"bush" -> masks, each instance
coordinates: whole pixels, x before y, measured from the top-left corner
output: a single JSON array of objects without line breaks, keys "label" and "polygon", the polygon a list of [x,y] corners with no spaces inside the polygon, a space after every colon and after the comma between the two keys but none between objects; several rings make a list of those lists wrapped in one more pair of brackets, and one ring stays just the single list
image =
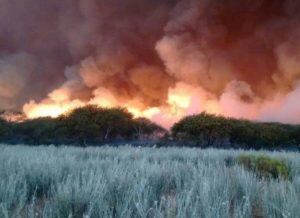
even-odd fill
[{"label": "bush", "polygon": [[54,133],[56,129],[56,121],[53,119],[49,117],[44,117],[46,118],[40,118],[29,120],[27,120],[21,123],[15,123],[14,126],[14,137],[15,137],[17,141],[21,140],[21,142],[28,144],[36,145],[39,144],[50,144],[50,143],[54,136]]},{"label": "bush", "polygon": [[287,163],[283,160],[272,158],[265,156],[242,155],[241,155],[237,157],[237,162],[246,168],[246,169],[251,170],[258,174],[259,176],[267,178],[272,178],[276,179],[278,178],[289,179],[290,177],[290,168]]},{"label": "bush", "polygon": [[12,134],[11,133],[11,124],[4,120],[3,121],[0,117],[0,142],[4,142],[9,138],[10,138]]},{"label": "bush", "polygon": [[178,122],[174,124],[171,130],[173,138],[182,139],[201,142],[197,143],[205,146],[222,147],[227,145],[236,146],[244,148],[252,148],[256,149],[265,148],[274,148],[282,146],[294,145],[300,141],[300,137],[298,137],[300,129],[292,125],[286,125],[278,123],[268,123],[254,122],[247,120],[230,118],[204,113],[185,117]]},{"label": "bush", "polygon": [[187,116],[179,121],[180,122],[175,123],[171,129],[172,135],[175,138],[181,140],[191,140],[201,142],[199,143],[206,147],[211,146],[217,146],[221,147],[228,137],[229,135],[228,129],[229,131],[228,121],[225,117],[213,115],[204,112],[198,115]]},{"label": "bush", "polygon": [[70,111],[66,114],[62,115],[57,118],[45,117],[43,118],[29,119],[22,122],[8,122],[0,118],[0,142],[12,144],[25,144],[36,145],[44,144],[46,145],[53,144],[60,145],[58,144],[89,145],[95,145],[105,142],[109,142],[140,139],[146,139],[150,138],[155,139],[162,137],[168,132],[158,125],[145,118],[134,119],[133,115],[124,108],[104,108],[93,105],[88,105]]}]

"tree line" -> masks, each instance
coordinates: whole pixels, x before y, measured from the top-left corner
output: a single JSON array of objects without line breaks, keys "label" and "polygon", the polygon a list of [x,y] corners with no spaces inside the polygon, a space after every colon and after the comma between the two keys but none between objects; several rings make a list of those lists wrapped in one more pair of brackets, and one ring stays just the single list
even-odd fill
[{"label": "tree line", "polygon": [[158,146],[173,146],[226,147],[255,148],[253,149],[284,147],[293,145],[299,147],[300,141],[300,126],[277,123],[255,122],[247,120],[241,119],[228,118],[211,114],[205,113],[185,117],[173,125],[169,132],[160,126],[145,118],[136,118],[124,108],[102,108],[94,105],[90,105],[73,110],[68,113],[57,118],[40,118],[29,120],[22,122],[10,122],[0,119],[0,142],[12,144],[57,144],[88,145],[119,141],[124,142],[130,142],[134,140],[142,140],[159,139]]},{"label": "tree line", "polygon": [[134,119],[132,114],[123,108],[103,108],[92,105],[79,108],[73,110],[68,113],[57,118],[49,118],[51,117],[33,119],[22,122],[8,122],[4,120],[0,120],[0,141],[4,143],[15,144],[67,144],[88,145],[120,140],[134,140],[149,139],[159,137],[163,135],[167,132],[165,129],[145,118],[140,118]]},{"label": "tree line", "polygon": [[271,148],[293,146],[298,146],[300,143],[300,125],[291,125],[279,123],[265,122],[257,122],[241,119],[228,118],[211,114],[205,113],[186,117],[175,123],[171,129],[172,135],[176,140],[193,140],[198,146],[207,147],[213,146],[216,147],[224,147],[229,146],[233,147],[261,149],[262,148]]}]

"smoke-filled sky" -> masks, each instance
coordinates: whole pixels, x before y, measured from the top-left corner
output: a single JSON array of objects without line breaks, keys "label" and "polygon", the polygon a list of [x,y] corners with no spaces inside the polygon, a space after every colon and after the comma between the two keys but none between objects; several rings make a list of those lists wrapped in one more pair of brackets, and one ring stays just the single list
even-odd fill
[{"label": "smoke-filled sky", "polygon": [[183,116],[203,111],[236,117],[300,124],[300,1],[290,0],[125,0],[0,0],[0,109],[21,109],[30,118],[41,116],[56,116],[70,109],[87,104],[96,104],[100,106],[124,106],[136,116],[145,116],[167,127]]}]

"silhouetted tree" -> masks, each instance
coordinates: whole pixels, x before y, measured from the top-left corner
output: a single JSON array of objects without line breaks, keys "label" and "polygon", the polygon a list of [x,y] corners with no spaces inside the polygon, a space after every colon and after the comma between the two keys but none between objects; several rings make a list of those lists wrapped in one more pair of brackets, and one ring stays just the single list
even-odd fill
[{"label": "silhouetted tree", "polygon": [[184,118],[174,125],[171,130],[173,137],[180,139],[189,139],[198,141],[204,146],[210,146],[216,144],[221,146],[224,140],[228,138],[229,134],[228,130],[228,121],[223,117],[210,114],[204,112],[198,115],[189,116]]},{"label": "silhouetted tree", "polygon": [[11,132],[10,125],[8,122],[2,119],[0,119],[0,141],[5,141],[11,136]]},{"label": "silhouetted tree", "polygon": [[153,137],[155,138],[157,136],[161,137],[167,134],[167,130],[166,130],[160,126],[150,120],[146,118],[136,118],[135,120],[134,118],[133,127],[135,131],[137,139],[143,139]]},{"label": "silhouetted tree", "polygon": [[49,117],[45,117],[47,118],[40,118],[24,121],[25,122],[15,124],[13,129],[14,133],[14,137],[16,138],[16,142],[20,141],[27,144],[49,144],[53,140],[55,129],[56,131],[56,120]]},{"label": "silhouetted tree", "polygon": [[239,119],[225,118],[221,116],[218,116],[205,113],[200,113],[202,114],[185,117],[173,126],[171,130],[174,137],[178,139],[185,139],[199,141],[202,146],[215,146],[217,145],[222,146],[223,143],[229,141],[231,145],[237,145],[242,147],[255,148],[272,148],[277,146],[288,145],[295,143],[297,136],[297,128],[291,127],[291,125],[286,125],[275,123],[268,123],[252,122],[247,120]]},{"label": "silhouetted tree", "polygon": [[61,137],[65,135],[70,138],[73,138],[81,144],[86,144],[87,141],[101,141],[110,139],[114,138],[118,136],[126,138],[133,136],[133,130],[132,128],[133,124],[132,115],[126,109],[122,108],[102,108],[94,105],[91,105],[79,108],[72,111],[68,114],[60,117],[59,119],[57,133]]}]

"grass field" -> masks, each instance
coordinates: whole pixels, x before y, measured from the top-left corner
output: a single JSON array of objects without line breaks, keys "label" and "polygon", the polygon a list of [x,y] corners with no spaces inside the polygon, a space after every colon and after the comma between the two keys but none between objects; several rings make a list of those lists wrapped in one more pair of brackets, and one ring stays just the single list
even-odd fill
[{"label": "grass field", "polygon": [[[260,152],[229,150],[178,148],[134,148],[127,146],[117,148],[105,147],[78,148],[74,147],[42,147],[12,146],[0,145],[0,217],[123,217],[205,217],[210,218],[237,217],[300,217],[300,153],[272,152]],[[235,156],[248,153],[255,155],[265,155],[282,159],[290,165],[291,175],[288,180],[263,178],[235,163]]]}]

